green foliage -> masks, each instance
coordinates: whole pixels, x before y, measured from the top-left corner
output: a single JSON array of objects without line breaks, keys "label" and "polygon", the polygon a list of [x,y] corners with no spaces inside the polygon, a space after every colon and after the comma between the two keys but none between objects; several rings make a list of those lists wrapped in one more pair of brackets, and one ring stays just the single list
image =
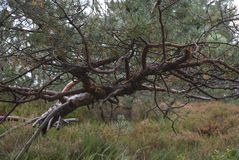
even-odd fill
[{"label": "green foliage", "polygon": [[[1,35],[0,39],[1,65],[0,79],[4,82],[13,78],[25,72],[47,58],[49,62],[6,85],[40,87],[47,84],[58,75],[67,70],[64,64],[66,60],[69,66],[76,66],[87,67],[86,63],[85,48],[88,47],[91,58],[95,60],[105,59],[128,53],[132,49],[130,45],[133,41],[137,49],[135,53],[136,57],[130,62],[131,73],[140,70],[140,58],[144,45],[142,39],[150,43],[158,43],[162,41],[161,25],[159,21],[159,13],[157,9],[153,9],[155,0],[137,0],[111,1],[105,4],[107,9],[103,10],[97,1],[92,4],[87,1],[82,5],[83,1],[77,0],[68,1],[62,0],[56,1],[64,8],[70,19],[74,22],[75,26],[71,25],[64,12],[52,1],[18,1],[11,0],[0,2],[4,7],[0,9],[0,29]],[[142,99],[137,99],[139,103],[133,104],[134,100],[127,97],[124,105],[134,108],[133,121],[128,121],[126,115],[118,115],[115,122],[103,123],[99,115],[92,118],[92,112],[84,108],[68,115],[81,118],[80,124],[73,126],[65,126],[60,133],[54,130],[49,131],[47,135],[40,138],[34,143],[24,159],[88,159],[151,159],[178,160],[189,159],[208,160],[238,159],[238,150],[235,146],[239,143],[238,130],[238,119],[239,110],[234,106],[216,103],[210,104],[212,109],[205,105],[193,104],[201,109],[185,108],[181,113],[188,119],[179,121],[182,122],[175,127],[180,133],[175,135],[170,127],[171,123],[165,120],[159,111],[147,112],[154,105],[151,95]],[[185,44],[204,41],[205,42],[231,43],[239,38],[229,29],[231,24],[222,19],[235,16],[235,10],[229,0],[214,1],[210,5],[208,0],[181,0],[162,13],[166,41],[181,44]],[[12,159],[33,131],[31,127],[26,127],[5,137],[4,141],[0,141],[0,158]],[[231,46],[209,44],[208,48],[199,51],[207,54],[208,58],[224,59],[229,64],[233,64],[238,61],[238,49],[231,49]],[[43,102],[21,104],[13,114],[31,118],[39,115],[51,105]],[[209,65],[192,68],[196,70],[232,78],[237,77],[236,73],[223,71],[220,67],[212,70]],[[71,75],[65,74],[52,83],[49,89],[60,90],[67,81],[72,79]],[[99,76],[89,72],[89,76],[98,84],[104,84],[100,81],[108,82],[113,79],[113,75],[105,75]],[[186,82],[173,80],[167,83],[177,89],[186,89]],[[170,100],[176,98],[181,99],[181,97],[169,97],[168,93],[160,95],[159,100]],[[12,106],[0,104],[0,114],[6,113]],[[0,133],[18,123],[10,122],[4,126],[0,126]],[[222,95],[228,92],[223,89],[219,89],[212,92]],[[115,76],[119,78],[124,76],[120,67]],[[166,6],[172,1],[166,0],[162,2],[162,6]],[[81,7],[87,6],[88,10],[80,12]],[[147,59],[159,61],[160,56],[156,58],[152,57]],[[83,32],[87,45],[78,30]],[[171,78],[167,73],[161,77]],[[207,79],[211,77],[206,75],[201,77]],[[151,50],[158,54],[159,50]],[[27,28],[31,31],[21,31]],[[11,96],[1,94],[1,97]],[[210,31],[209,35],[203,34]],[[103,66],[109,68],[113,66]],[[14,13],[10,14],[15,9]]]}]

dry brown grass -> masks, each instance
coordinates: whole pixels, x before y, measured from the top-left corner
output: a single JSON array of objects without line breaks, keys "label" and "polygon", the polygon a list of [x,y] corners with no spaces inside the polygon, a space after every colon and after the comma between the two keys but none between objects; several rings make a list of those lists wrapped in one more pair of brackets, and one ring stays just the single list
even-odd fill
[{"label": "dry brown grass", "polygon": [[[107,152],[118,155],[122,155],[125,159],[144,159],[148,160],[153,159],[178,160],[202,160],[206,159],[217,150],[222,152],[228,148],[234,148],[238,147],[239,141],[239,106],[235,104],[230,104],[214,102],[208,103],[193,103],[180,110],[180,114],[185,118],[176,123],[176,128],[178,134],[173,133],[170,122],[162,118],[162,116],[157,119],[149,117],[144,119],[137,118],[131,122],[126,119],[116,121],[109,123],[102,123],[102,121],[93,122],[86,119],[77,124],[66,126],[58,132],[53,129],[45,136],[39,138],[32,146],[28,153],[28,157],[39,157],[40,160],[48,156],[48,159],[67,159],[79,157],[84,151],[86,146],[90,146],[84,156],[92,156],[96,147],[105,147],[109,149]],[[29,137],[32,132],[32,128],[30,126],[12,133],[0,141],[0,156],[3,155],[9,158],[13,157],[20,148]],[[133,109],[137,112],[132,115],[143,115],[142,110],[145,106],[140,107],[141,100],[136,104],[139,110]],[[84,114],[80,114],[82,119],[84,119]],[[15,125],[15,121],[8,125]],[[87,110],[85,114],[88,116]]]}]

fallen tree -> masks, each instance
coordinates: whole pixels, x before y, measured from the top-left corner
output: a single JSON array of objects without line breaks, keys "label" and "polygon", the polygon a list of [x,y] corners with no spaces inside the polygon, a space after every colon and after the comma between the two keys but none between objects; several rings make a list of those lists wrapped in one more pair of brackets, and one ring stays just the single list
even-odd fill
[{"label": "fallen tree", "polygon": [[[60,128],[62,124],[70,121],[63,117],[80,107],[100,102],[116,105],[120,102],[118,98],[127,95],[131,95],[138,91],[152,91],[154,96],[155,108],[160,110],[165,117],[174,122],[169,116],[170,112],[177,114],[173,109],[182,107],[185,105],[174,106],[170,105],[167,109],[161,108],[157,98],[157,93],[194,99],[209,100],[219,100],[229,98],[238,98],[239,80],[238,29],[237,25],[239,18],[234,7],[227,2],[205,2],[197,1],[194,5],[187,1],[158,1],[154,3],[150,1],[135,1],[109,2],[102,4],[96,1],[91,2],[77,1],[29,1],[15,0],[11,1],[4,1],[2,5],[0,27],[2,37],[0,55],[2,69],[0,85],[1,102],[12,103],[14,107],[0,119],[2,124],[20,104],[38,100],[55,101],[55,104],[39,117],[25,122],[33,124],[37,129],[18,155],[16,159],[20,159],[30,146],[33,140],[41,133],[45,133],[52,127]],[[191,12],[198,9],[198,13]],[[64,87],[62,91],[58,90]]]}]

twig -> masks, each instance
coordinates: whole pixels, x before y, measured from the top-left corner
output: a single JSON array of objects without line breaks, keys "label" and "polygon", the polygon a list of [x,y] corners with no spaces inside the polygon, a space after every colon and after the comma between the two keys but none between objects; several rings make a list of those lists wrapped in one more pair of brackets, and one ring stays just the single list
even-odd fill
[{"label": "twig", "polygon": [[159,20],[161,27],[161,33],[162,39],[163,57],[164,61],[166,61],[166,52],[165,37],[165,32],[162,16],[162,12],[160,7],[160,3],[158,6],[159,16]]},{"label": "twig", "polygon": [[0,135],[0,140],[2,138],[14,130],[22,127],[32,123],[38,119],[40,117],[38,117],[28,120],[24,123],[20,125],[15,126],[9,129]]},{"label": "twig", "polygon": [[47,116],[42,123],[34,133],[30,139],[29,139],[21,150],[17,155],[15,159],[16,160],[20,160],[24,154],[28,150],[34,139],[36,139],[39,134],[40,134],[42,130],[48,123],[50,119],[60,112],[60,111],[64,106],[68,106],[70,103],[71,102],[67,102],[62,105],[58,107]]}]

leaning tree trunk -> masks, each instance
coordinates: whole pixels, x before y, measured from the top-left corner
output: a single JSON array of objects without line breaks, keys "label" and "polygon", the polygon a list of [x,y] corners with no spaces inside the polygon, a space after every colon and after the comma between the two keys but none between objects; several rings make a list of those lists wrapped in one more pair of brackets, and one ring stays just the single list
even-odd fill
[{"label": "leaning tree trunk", "polygon": [[32,136],[26,143],[22,149],[18,154],[16,158],[16,160],[21,159],[24,154],[29,148],[33,140],[42,132],[44,133],[54,125],[58,128],[62,125],[63,121],[62,117],[63,117],[77,108],[81,106],[84,106],[90,104],[93,100],[95,98],[88,93],[80,93],[82,94],[75,95],[68,98],[66,98],[66,102],[64,103],[57,102],[54,106],[51,107],[51,108],[35,121],[34,125],[38,125],[38,127]]}]

